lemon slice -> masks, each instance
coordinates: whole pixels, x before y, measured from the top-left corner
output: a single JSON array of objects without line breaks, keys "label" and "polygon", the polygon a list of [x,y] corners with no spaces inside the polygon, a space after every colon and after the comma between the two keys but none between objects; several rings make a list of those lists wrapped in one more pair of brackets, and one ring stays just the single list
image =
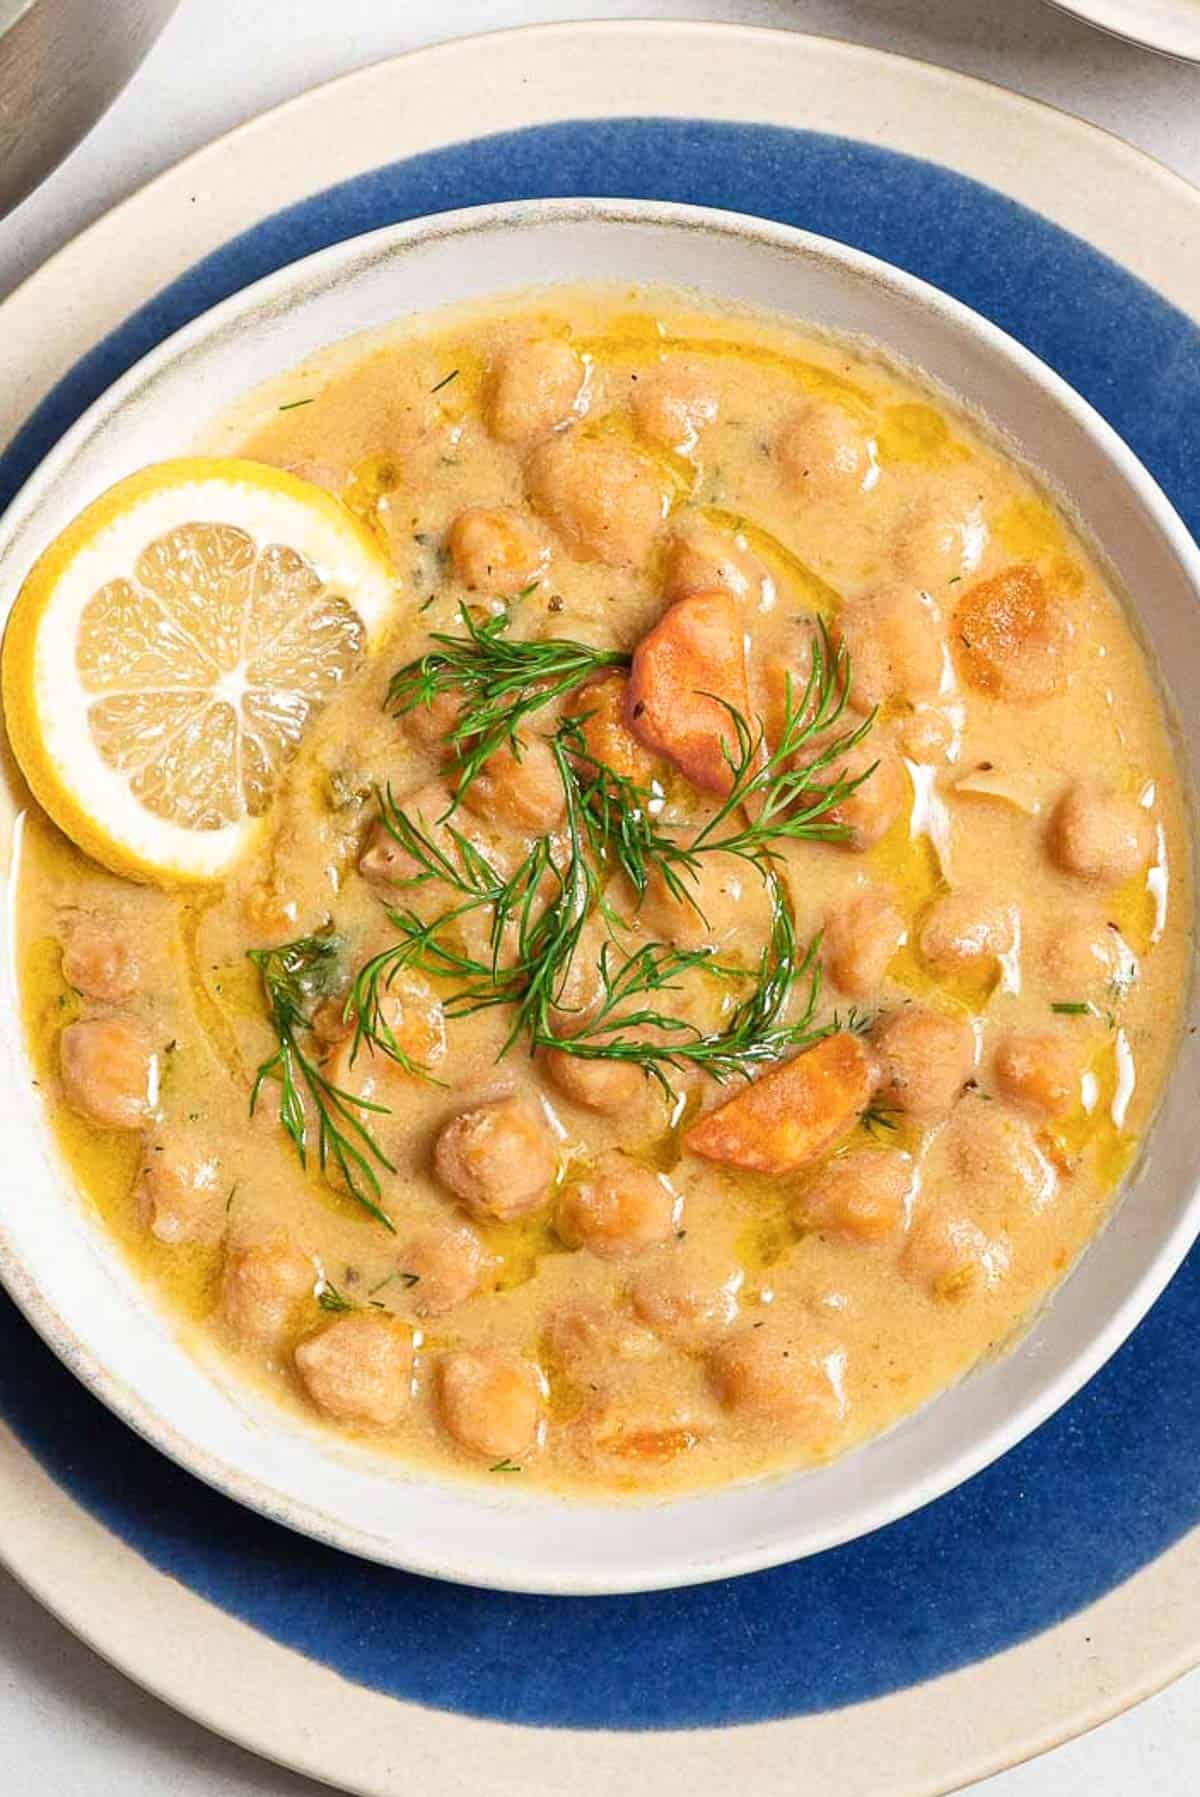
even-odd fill
[{"label": "lemon slice", "polygon": [[3,697],[8,735],[29,784],[52,819],[93,858],[129,878],[162,883],[217,880],[248,847],[310,720],[381,641],[394,615],[398,590],[389,564],[373,538],[340,502],[312,484],[265,465],[232,458],[195,458],[154,465],[115,485],[85,510],[45,551],[23,585],[9,620],[3,651]]}]

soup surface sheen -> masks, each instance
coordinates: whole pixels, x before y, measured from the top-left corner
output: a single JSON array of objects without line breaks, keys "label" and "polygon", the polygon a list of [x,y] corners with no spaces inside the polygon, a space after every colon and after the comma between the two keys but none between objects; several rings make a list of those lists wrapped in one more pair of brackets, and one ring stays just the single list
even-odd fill
[{"label": "soup surface sheen", "polygon": [[[907,1415],[1024,1327],[1104,1220],[1154,1110],[1170,1062],[1186,975],[1191,899],[1181,786],[1155,681],[1102,571],[1028,470],[960,409],[872,350],[664,293],[560,288],[421,321],[333,350],[247,398],[205,445],[287,467],[336,493],[386,544],[405,598],[385,651],[352,673],[308,729],[253,853],[221,888],[168,893],[124,882],[89,862],[35,812],[25,833],[20,908],[27,1027],[59,1140],[81,1189],[200,1349],[217,1343],[282,1400],[414,1461],[594,1495],[665,1494],[827,1460]],[[518,735],[466,781],[446,741],[466,698],[477,726],[535,692]],[[268,1073],[288,990],[307,1168],[280,1122],[279,1063]],[[317,1164],[318,1116],[302,1068],[316,1069],[335,1135],[363,1155],[346,1178]],[[117,1025],[96,1055],[70,1026],[91,1019]],[[439,632],[457,642],[390,688]]]}]

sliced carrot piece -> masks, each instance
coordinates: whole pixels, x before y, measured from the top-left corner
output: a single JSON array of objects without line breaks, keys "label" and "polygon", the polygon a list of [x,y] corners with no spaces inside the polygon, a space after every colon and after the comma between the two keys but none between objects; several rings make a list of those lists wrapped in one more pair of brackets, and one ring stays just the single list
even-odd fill
[{"label": "sliced carrot piece", "polygon": [[750,706],[743,623],[737,602],[727,591],[715,588],[690,594],[675,603],[642,640],[634,653],[627,696],[628,718],[632,733],[647,747],[671,759],[696,786],[713,793],[728,794],[734,780],[727,756],[737,754],[737,736],[725,704],[734,706],[749,722]]},{"label": "sliced carrot piece", "polygon": [[700,1445],[704,1437],[693,1429],[680,1425],[658,1429],[645,1429],[611,1435],[598,1439],[597,1446],[602,1452],[621,1458],[635,1460],[669,1460]]},{"label": "sliced carrot piece", "polygon": [[1062,600],[1048,589],[1037,567],[1019,563],[970,588],[956,609],[952,641],[955,659],[966,682],[978,691],[996,698],[1028,702],[1046,698],[1062,689],[1068,678],[1075,632],[1074,620]]},{"label": "sliced carrot piece", "polygon": [[869,1048],[852,1032],[842,1032],[826,1038],[788,1062],[780,1064],[712,1112],[701,1118],[685,1135],[686,1147],[709,1160],[770,1174],[791,1173],[818,1158],[848,1132],[870,1101],[876,1067]]}]

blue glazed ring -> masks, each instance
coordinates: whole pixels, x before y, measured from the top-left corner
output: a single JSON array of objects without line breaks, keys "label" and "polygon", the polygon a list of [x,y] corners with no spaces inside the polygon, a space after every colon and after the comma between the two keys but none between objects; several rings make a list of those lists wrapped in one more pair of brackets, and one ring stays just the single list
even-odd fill
[{"label": "blue glazed ring", "polygon": [[[526,1598],[439,1584],[353,1560],[264,1521],[213,1493],[146,1446],[85,1392],[45,1349],[7,1300],[0,1301],[0,1412],[58,1483],[150,1562],[233,1615],[360,1684],[420,1703],[523,1724],[622,1729],[724,1725],[823,1711],[881,1696],[986,1657],[1044,1630],[1111,1590],[1200,1522],[1200,1392],[1193,1368],[1200,1321],[1199,1249],[1128,1343],[1068,1407],[987,1471],[929,1508],[865,1539],[786,1568],[687,1591],[605,1599]],[[379,169],[275,214],[205,259],[126,321],[60,381],[0,459],[0,503],[6,503],[67,426],[139,356],[210,305],[297,257],[374,227],[454,207],[539,195],[594,194],[692,201],[777,219],[853,244],[931,281],[983,313],[1039,354],[1102,412],[1149,467],[1194,532],[1200,522],[1200,476],[1189,462],[1189,422],[1200,414],[1200,331],[1180,312],[1081,240],[978,183],[926,162],[845,139],[770,127],[643,119],[563,124],[474,141]]]}]

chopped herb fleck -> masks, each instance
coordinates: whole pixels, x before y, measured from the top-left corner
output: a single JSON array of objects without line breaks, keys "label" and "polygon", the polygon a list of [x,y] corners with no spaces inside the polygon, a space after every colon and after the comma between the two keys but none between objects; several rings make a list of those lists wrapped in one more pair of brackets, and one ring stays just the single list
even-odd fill
[{"label": "chopped herb fleck", "polygon": [[1095,1008],[1089,1002],[1075,1001],[1052,1003],[1051,1009],[1055,1014],[1066,1015],[1090,1015],[1095,1014]]},{"label": "chopped herb fleck", "polygon": [[490,1467],[489,1471],[495,1473],[518,1473],[522,1470],[520,1465],[505,1457]]},{"label": "chopped herb fleck", "polygon": [[278,411],[285,412],[305,406],[314,402],[315,395],[311,397],[299,399],[279,406]]},{"label": "chopped herb fleck", "polygon": [[431,389],[431,393],[435,394],[442,390],[454,381],[458,377],[460,370],[454,369],[441,380]]},{"label": "chopped herb fleck", "polygon": [[317,1296],[318,1304],[323,1310],[334,1313],[344,1313],[352,1310],[355,1306],[331,1283],[326,1280]]},{"label": "chopped herb fleck", "polygon": [[862,1113],[861,1121],[864,1129],[872,1136],[877,1136],[881,1132],[896,1132],[899,1127],[894,1110],[879,1103],[873,1103]]}]

